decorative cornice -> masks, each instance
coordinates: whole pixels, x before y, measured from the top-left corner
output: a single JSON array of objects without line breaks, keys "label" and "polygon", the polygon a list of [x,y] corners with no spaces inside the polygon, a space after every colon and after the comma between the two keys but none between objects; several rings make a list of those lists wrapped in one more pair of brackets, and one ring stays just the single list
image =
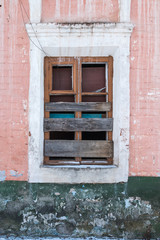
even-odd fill
[{"label": "decorative cornice", "polygon": [[74,23],[62,23],[64,24],[56,23],[37,23],[39,24],[33,23],[35,24],[26,24],[26,28],[28,33],[30,37],[41,36],[41,37],[46,36],[51,36],[57,34],[57,35],[62,34],[74,34],[78,35],[80,34],[82,35],[87,33],[88,34],[103,34],[107,33],[126,34],[131,34],[131,33],[133,29],[134,25],[130,23],[88,23],[82,24],[78,23],[72,24]]}]

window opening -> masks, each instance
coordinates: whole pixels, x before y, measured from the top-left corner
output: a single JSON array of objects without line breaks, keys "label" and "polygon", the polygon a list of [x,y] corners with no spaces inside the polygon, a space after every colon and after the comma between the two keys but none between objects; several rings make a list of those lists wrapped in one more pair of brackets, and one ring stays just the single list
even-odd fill
[{"label": "window opening", "polygon": [[45,60],[45,105],[44,134],[44,164],[59,165],[78,165],[82,164],[87,165],[112,164],[113,154],[112,131],[112,74],[113,62],[112,57],[78,58],[50,58],[46,57]]}]

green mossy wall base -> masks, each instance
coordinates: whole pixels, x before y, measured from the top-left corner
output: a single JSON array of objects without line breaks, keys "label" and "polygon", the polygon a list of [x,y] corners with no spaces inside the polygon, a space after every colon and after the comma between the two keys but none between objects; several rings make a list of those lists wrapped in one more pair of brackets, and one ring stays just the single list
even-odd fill
[{"label": "green mossy wall base", "polygon": [[0,235],[15,236],[22,236],[43,237],[47,236],[58,237],[90,237],[88,236],[100,237],[130,238],[130,239],[151,237],[156,238],[160,237],[160,178],[144,177],[130,177],[128,183],[110,184],[80,184],[76,185],[62,184],[33,184],[25,182],[8,181],[0,183]]}]

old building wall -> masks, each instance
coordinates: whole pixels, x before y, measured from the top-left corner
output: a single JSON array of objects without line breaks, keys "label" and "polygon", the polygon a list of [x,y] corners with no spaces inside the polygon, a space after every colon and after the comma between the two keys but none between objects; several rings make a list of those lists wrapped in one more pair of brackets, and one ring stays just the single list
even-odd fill
[{"label": "old building wall", "polygon": [[[131,54],[130,61],[131,67],[130,76],[131,96],[130,94],[131,106],[130,156],[130,175],[134,176],[138,175],[143,176],[159,176],[160,169],[159,156],[160,151],[159,144],[159,111],[159,71],[158,64],[160,56],[159,52],[159,38],[160,36],[159,17],[160,1],[139,1],[131,0],[131,21],[136,25],[131,38]],[[0,18],[1,24],[1,68],[1,119],[1,148],[1,163],[0,167],[1,173],[1,178],[14,179],[16,175],[19,180],[27,180],[28,152],[27,146],[28,142],[28,97],[29,75],[29,40],[25,31],[22,19],[19,2],[17,1],[3,1]],[[64,21],[68,17],[74,21],[75,15],[77,18],[77,10],[81,12],[77,21],[82,21],[86,16],[86,21],[102,21],[102,16],[98,10],[95,20],[94,18],[96,9],[92,11],[94,5],[84,1],[82,5],[77,7],[71,5],[72,12],[69,12],[69,2],[66,2],[66,9],[64,12],[64,3],[62,4],[58,15],[54,14],[58,1],[42,1],[42,21]],[[100,7],[105,6],[108,10],[103,21],[118,21],[119,18],[118,5],[117,1],[112,1],[105,3],[102,1]],[[87,20],[88,15],[87,4],[90,4],[92,13],[91,18]],[[28,1],[23,0],[24,7],[28,12]],[[28,22],[27,17],[24,12],[24,21]],[[47,3],[50,6],[47,11]]]},{"label": "old building wall", "polygon": [[[0,181],[5,180],[12,180],[16,179],[21,180],[27,180],[28,176],[28,100],[29,78],[29,40],[26,33],[22,19],[19,2],[18,0],[11,1],[5,0],[1,1],[0,14],[0,53],[0,103],[1,101],[0,111]],[[25,8],[28,13],[29,6],[27,0],[23,0],[22,2],[25,6]],[[26,15],[24,21],[28,22]]]},{"label": "old building wall", "polygon": [[[29,0],[1,0],[0,5],[0,99],[1,103],[0,108],[0,222],[0,235],[24,236],[57,236],[86,237],[90,236],[124,238],[145,238],[151,234],[152,238],[158,238],[160,234],[160,210],[159,206],[160,196],[159,184],[160,168],[160,129],[160,110],[159,106],[160,96],[160,72],[159,68],[160,54],[160,1],[150,0],[131,0],[131,21],[135,26],[131,37],[130,74],[130,110],[131,114],[130,123],[130,156],[129,161],[130,167],[129,172],[130,176],[127,183],[111,184],[79,184],[75,185],[65,184],[35,184],[27,183],[28,177],[28,144],[29,84],[30,70],[29,57],[30,53],[29,40],[23,24],[29,22],[28,18],[23,9],[24,23],[22,17],[19,3],[22,2],[27,14],[29,15]],[[76,0],[42,0],[42,22],[85,22],[120,22],[120,0],[112,0],[108,1],[102,0],[82,0],[80,4],[75,4]]]},{"label": "old building wall", "polygon": [[135,27],[131,39],[130,73],[130,98],[131,104],[130,108],[131,112],[131,116],[130,145],[130,175],[135,176],[160,176],[160,120],[159,122],[160,116],[160,67],[159,69],[160,56],[160,1],[148,0],[131,0],[131,20],[135,25]]},{"label": "old building wall", "polygon": [[[158,64],[160,56],[159,51],[160,46],[159,41],[160,36],[159,17],[160,1],[141,1],[131,0],[131,21],[136,25],[131,38],[131,51],[130,62],[131,66],[130,77],[131,122],[130,139],[130,175],[135,176],[159,176],[160,169],[159,156],[160,151],[159,142],[160,135],[159,128],[159,117],[160,113],[159,108],[160,89],[159,84],[159,71]],[[12,179],[27,180],[28,152],[28,97],[29,75],[29,40],[25,31],[20,9],[19,0],[14,1],[2,1],[2,7],[0,8],[1,34],[1,62],[0,66],[1,82],[1,130],[0,135],[1,147],[0,172],[1,179]],[[58,6],[58,1],[51,1],[42,1],[42,21],[62,21],[66,20],[77,21],[119,21],[119,11],[118,1],[101,2],[97,6],[97,1],[91,3],[83,0],[81,5],[74,5],[73,2],[65,1],[66,2]],[[24,0],[22,2],[28,12],[28,1]],[[29,22],[26,15],[24,12],[24,21]],[[105,16],[101,8],[105,9]],[[70,5],[72,12],[68,9]]]}]

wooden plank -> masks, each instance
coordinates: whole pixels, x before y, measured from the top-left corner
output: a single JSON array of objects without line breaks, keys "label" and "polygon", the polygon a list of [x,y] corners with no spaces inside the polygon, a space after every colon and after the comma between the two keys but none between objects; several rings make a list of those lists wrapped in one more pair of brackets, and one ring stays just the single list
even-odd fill
[{"label": "wooden plank", "polygon": [[44,163],[47,165],[110,165],[107,160],[99,160],[101,159],[94,160],[90,159],[92,160],[83,160],[83,159],[79,161],[69,160],[65,160],[61,159],[63,160],[49,160],[46,162]]},{"label": "wooden plank", "polygon": [[90,157],[99,158],[108,157],[112,157],[113,153],[113,145],[112,141],[94,141],[80,140],[82,141],[74,140],[45,140],[45,156],[54,157]]},{"label": "wooden plank", "polygon": [[48,119],[44,119],[44,130],[45,132],[56,131],[66,131],[64,132],[73,131],[85,131],[89,132],[108,131],[112,131],[113,125],[113,120],[108,118],[104,119],[94,118],[81,118],[77,119],[71,118],[66,119],[56,118],[46,118]]},{"label": "wooden plank", "polygon": [[98,161],[94,160],[85,160],[85,162],[82,158],[81,164],[84,165],[109,165],[107,161],[108,160],[96,160]]},{"label": "wooden plank", "polygon": [[70,161],[72,160],[65,160],[61,159],[63,160],[50,160],[45,164],[50,165],[80,165],[80,162],[74,160]]},{"label": "wooden plank", "polygon": [[92,112],[90,111],[97,112],[103,112],[110,111],[111,107],[111,103],[109,102],[83,102],[79,103],[65,102],[60,102],[52,103],[54,102],[50,102],[45,104],[45,111],[52,112],[82,112],[80,111],[88,112]]}]

